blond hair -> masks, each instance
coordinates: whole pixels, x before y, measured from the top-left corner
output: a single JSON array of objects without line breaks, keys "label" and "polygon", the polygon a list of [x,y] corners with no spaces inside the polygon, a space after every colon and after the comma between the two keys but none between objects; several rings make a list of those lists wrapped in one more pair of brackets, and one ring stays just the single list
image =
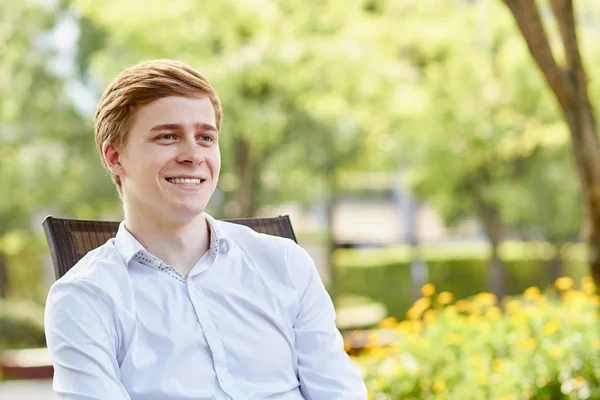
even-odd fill
[{"label": "blond hair", "polygon": [[[115,78],[102,95],[95,116],[95,140],[104,167],[108,170],[102,151],[103,143],[110,143],[118,150],[122,150],[126,145],[132,120],[136,110],[140,106],[168,96],[180,96],[191,97],[206,96],[211,100],[215,114],[217,128],[220,132],[222,117],[222,110],[220,101],[215,91],[205,77],[184,62],[162,59],[144,62],[133,66],[123,71]],[[110,174],[120,194],[121,192],[120,177]]]}]

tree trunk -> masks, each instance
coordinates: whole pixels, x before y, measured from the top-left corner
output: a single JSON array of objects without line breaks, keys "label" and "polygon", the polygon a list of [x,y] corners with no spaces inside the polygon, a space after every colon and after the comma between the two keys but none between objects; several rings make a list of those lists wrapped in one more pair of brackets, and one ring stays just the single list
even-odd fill
[{"label": "tree trunk", "polygon": [[259,181],[259,173],[256,161],[249,143],[246,139],[241,137],[235,140],[236,170],[237,168],[238,185],[236,191],[236,201],[239,207],[236,217],[248,218],[256,215],[257,209],[257,197]]},{"label": "tree trunk", "polygon": [[488,277],[488,290],[493,293],[499,298],[503,297],[506,293],[506,274],[505,265],[501,259],[500,259],[498,251],[499,247],[499,243],[492,243],[492,253],[491,258],[489,262]]},{"label": "tree trunk", "polygon": [[5,255],[0,252],[0,298],[4,298],[8,296],[8,288],[9,284],[8,279],[8,263]]},{"label": "tree trunk", "polygon": [[495,294],[499,299],[506,294],[506,275],[505,266],[499,255],[499,247],[504,239],[505,228],[500,216],[500,212],[496,206],[485,199],[477,185],[473,183],[470,187],[476,210],[483,225],[484,230],[492,248],[488,271],[488,281],[487,286],[489,291]]},{"label": "tree trunk", "polygon": [[588,258],[591,274],[596,284],[600,286],[600,148],[598,144],[596,124],[587,89],[587,82],[584,69],[582,65],[576,33],[572,0],[551,0],[552,9],[558,25],[565,52],[566,64],[565,68],[559,67],[552,54],[546,33],[541,20],[539,10],[533,0],[504,0],[511,11],[535,61],[544,75],[562,110],[572,139],[572,148],[580,182],[584,214],[584,235],[588,249]]}]

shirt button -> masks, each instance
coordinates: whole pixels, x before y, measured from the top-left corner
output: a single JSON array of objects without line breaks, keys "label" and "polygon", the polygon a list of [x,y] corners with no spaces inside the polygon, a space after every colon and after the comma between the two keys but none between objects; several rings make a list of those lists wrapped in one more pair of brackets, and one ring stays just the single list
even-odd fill
[{"label": "shirt button", "polygon": [[230,245],[228,241],[226,240],[221,240],[220,245],[220,251],[223,253],[228,253],[228,252],[230,249]]}]

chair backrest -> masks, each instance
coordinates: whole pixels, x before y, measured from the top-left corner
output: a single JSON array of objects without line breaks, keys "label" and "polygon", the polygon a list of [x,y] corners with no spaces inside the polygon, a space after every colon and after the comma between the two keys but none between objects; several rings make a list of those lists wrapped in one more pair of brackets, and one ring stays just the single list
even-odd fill
[{"label": "chair backrest", "polygon": [[[49,247],[54,267],[56,279],[60,278],[82,258],[87,253],[105,243],[116,235],[120,222],[112,221],[81,220],[57,218],[49,216],[42,223]],[[254,218],[227,220],[226,221],[247,226],[258,232],[291,239],[297,241],[288,215],[270,218]]]}]

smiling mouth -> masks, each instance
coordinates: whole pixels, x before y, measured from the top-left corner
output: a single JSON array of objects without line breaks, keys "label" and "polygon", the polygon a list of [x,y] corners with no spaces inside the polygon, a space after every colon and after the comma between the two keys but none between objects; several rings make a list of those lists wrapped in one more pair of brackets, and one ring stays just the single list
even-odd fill
[{"label": "smiling mouth", "polygon": [[173,184],[192,186],[198,185],[206,181],[206,179],[196,178],[166,178],[167,181]]}]

